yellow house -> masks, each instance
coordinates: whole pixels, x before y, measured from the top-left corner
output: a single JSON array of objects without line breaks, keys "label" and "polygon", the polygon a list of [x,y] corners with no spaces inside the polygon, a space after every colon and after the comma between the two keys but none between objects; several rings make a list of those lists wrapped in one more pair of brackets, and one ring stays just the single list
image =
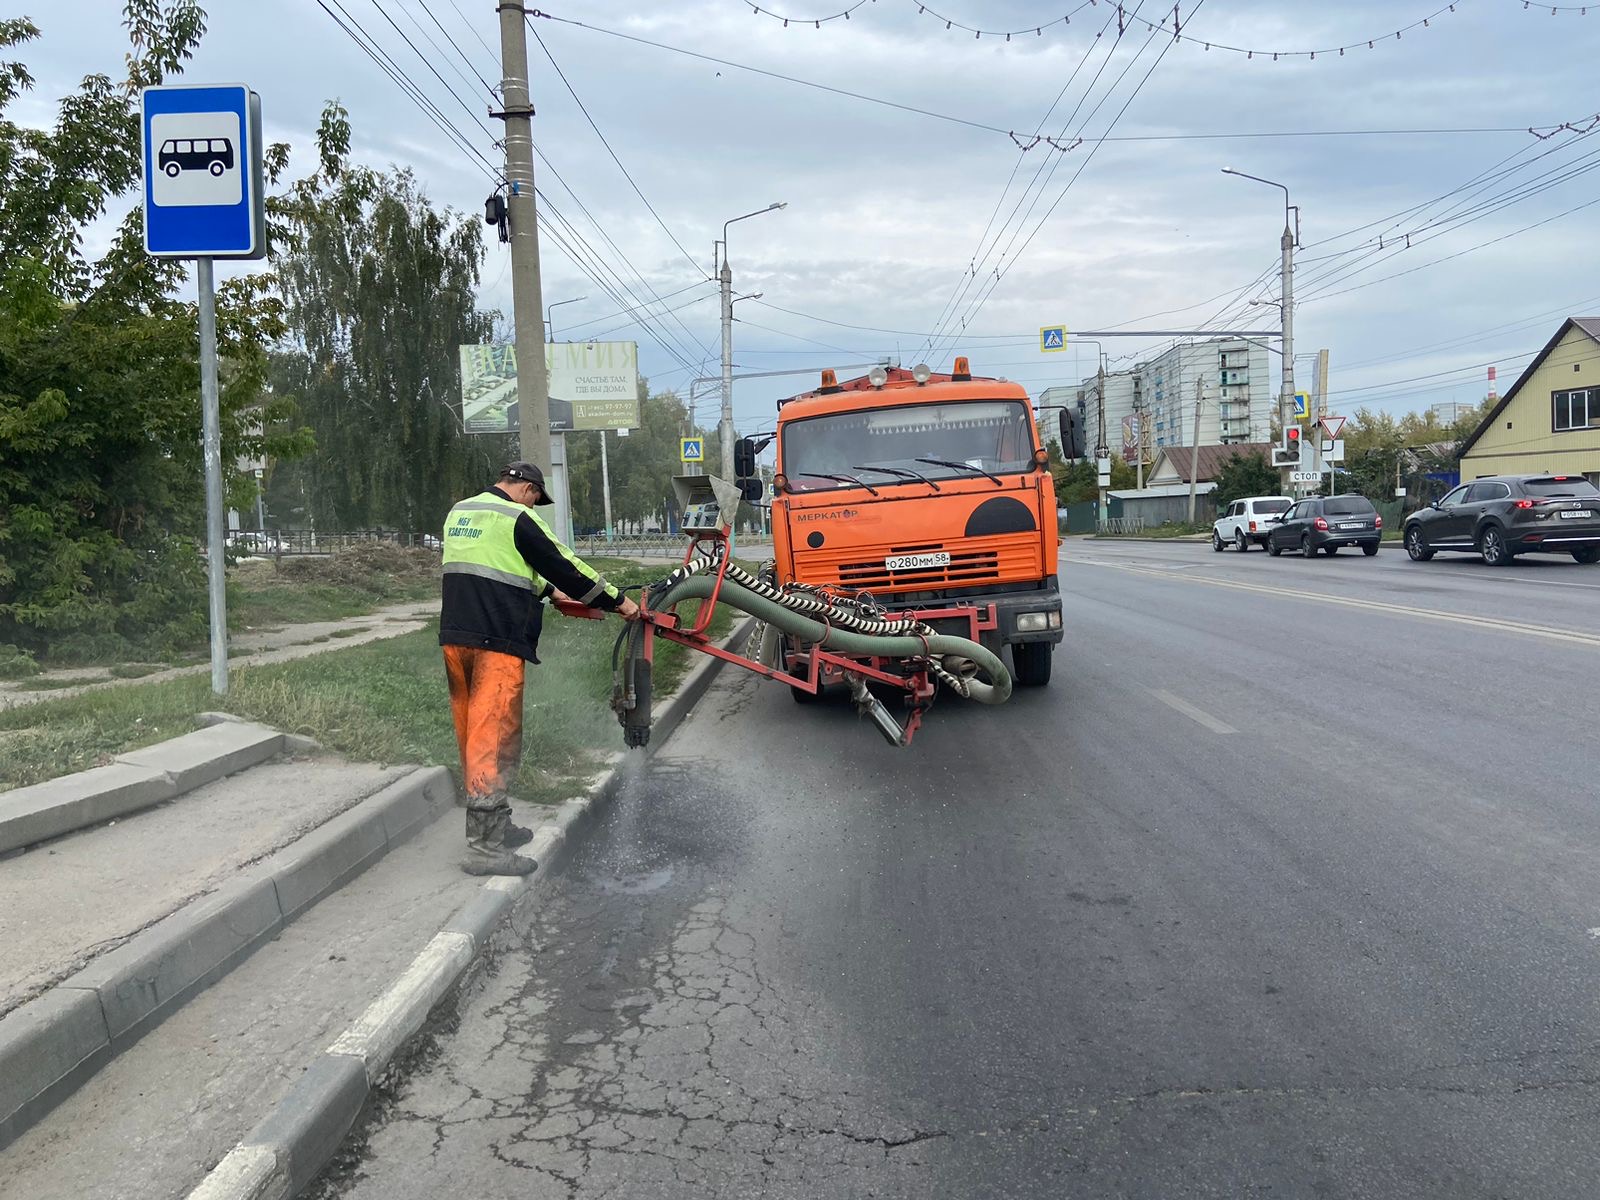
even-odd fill
[{"label": "yellow house", "polygon": [[1490,475],[1540,473],[1581,474],[1600,487],[1600,318],[1568,318],[1464,444],[1462,449],[1461,480]]}]

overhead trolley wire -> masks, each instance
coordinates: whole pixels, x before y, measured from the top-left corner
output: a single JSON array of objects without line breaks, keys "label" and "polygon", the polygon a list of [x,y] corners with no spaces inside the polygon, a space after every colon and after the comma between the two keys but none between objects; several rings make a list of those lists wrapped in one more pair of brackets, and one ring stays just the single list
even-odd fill
[{"label": "overhead trolley wire", "polygon": [[564,71],[540,36],[530,17],[525,18],[534,37],[591,128],[596,135],[619,170],[660,227],[667,235],[693,269],[700,271],[700,267],[671,230],[621,160],[579,96]]}]

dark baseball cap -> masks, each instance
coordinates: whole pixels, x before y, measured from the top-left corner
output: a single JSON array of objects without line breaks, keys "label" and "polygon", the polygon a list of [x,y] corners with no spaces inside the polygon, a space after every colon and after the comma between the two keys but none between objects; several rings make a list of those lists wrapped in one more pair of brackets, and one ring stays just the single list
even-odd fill
[{"label": "dark baseball cap", "polygon": [[542,505],[554,504],[549,494],[542,471],[532,463],[519,461],[510,463],[501,469],[499,478],[524,481],[538,485],[540,496],[534,503]]}]

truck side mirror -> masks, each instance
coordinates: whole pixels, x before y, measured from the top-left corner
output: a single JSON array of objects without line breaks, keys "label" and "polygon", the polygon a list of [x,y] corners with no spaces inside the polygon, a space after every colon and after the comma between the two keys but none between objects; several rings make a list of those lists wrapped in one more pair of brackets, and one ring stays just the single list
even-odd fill
[{"label": "truck side mirror", "polygon": [[743,480],[756,475],[757,450],[753,439],[746,437],[737,440],[734,451],[734,470],[736,478]]},{"label": "truck side mirror", "polygon": [[748,503],[754,505],[763,499],[764,491],[764,484],[759,478],[751,477],[745,477],[738,480],[738,486],[743,499]]}]

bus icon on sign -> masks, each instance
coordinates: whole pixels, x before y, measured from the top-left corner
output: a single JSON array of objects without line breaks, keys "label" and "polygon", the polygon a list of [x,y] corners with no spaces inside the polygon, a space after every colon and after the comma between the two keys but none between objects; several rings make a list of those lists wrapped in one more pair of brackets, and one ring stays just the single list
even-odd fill
[{"label": "bus icon on sign", "polygon": [[158,156],[158,169],[170,178],[177,178],[181,172],[188,170],[205,171],[216,178],[235,166],[234,146],[228,138],[196,139],[168,139],[160,146]]}]

